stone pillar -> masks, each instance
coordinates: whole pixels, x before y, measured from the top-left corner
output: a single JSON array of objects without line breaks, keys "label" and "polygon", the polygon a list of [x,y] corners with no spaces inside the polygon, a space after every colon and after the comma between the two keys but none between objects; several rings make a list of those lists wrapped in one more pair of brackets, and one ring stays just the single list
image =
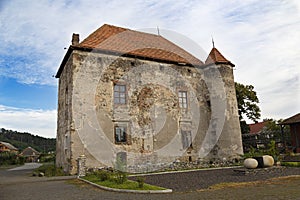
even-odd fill
[{"label": "stone pillar", "polygon": [[85,155],[81,155],[77,160],[77,171],[78,177],[81,177],[86,175],[86,159]]}]

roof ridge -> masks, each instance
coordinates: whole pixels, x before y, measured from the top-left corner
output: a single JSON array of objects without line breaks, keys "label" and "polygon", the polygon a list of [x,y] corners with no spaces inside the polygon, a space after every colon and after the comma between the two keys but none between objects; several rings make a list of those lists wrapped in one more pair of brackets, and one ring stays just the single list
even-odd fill
[{"label": "roof ridge", "polygon": [[[161,60],[171,61],[179,63],[201,64],[202,66],[203,62],[202,61],[176,44],[167,39],[160,35],[155,34],[116,26],[108,24],[104,24],[99,28],[91,34],[76,46],[82,48],[97,49],[125,54],[131,54],[135,56],[140,56],[146,58]],[[165,53],[151,51],[150,49],[160,49]],[[114,38],[115,35],[120,34],[127,31],[129,32],[123,35],[117,36]],[[148,48],[148,52],[143,50]],[[112,40],[107,40],[110,38]]]}]

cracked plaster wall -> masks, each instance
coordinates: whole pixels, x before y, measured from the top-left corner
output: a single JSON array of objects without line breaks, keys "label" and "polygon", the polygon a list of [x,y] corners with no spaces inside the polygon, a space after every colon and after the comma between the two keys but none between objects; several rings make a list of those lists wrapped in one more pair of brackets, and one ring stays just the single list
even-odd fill
[{"label": "cracked plaster wall", "polygon": [[[76,173],[76,160],[80,155],[85,154],[87,158],[86,163],[87,167],[102,167],[116,158],[107,150],[107,157],[103,156],[107,148],[100,147],[99,144],[105,146],[107,141],[119,150],[128,152],[127,165],[136,165],[143,164],[144,160],[140,159],[141,154],[148,161],[161,163],[173,161],[177,159],[184,161],[202,159],[202,152],[208,149],[214,149],[204,157],[210,159],[229,159],[243,153],[241,139],[236,100],[232,68],[227,65],[220,65],[218,69],[225,86],[225,92],[222,97],[214,97],[213,89],[218,90],[218,87],[212,87],[215,83],[209,67],[202,69],[130,58],[120,57],[96,53],[90,53],[74,50],[59,79],[58,133],[57,134],[57,163],[72,174]],[[113,105],[113,86],[118,83],[126,84],[127,103],[123,105]],[[114,125],[127,125],[129,143],[116,145],[114,140]],[[193,139],[193,148],[183,149],[181,143],[181,130],[192,130]],[[179,108],[177,93],[182,90],[188,92],[188,109],[184,111]],[[211,109],[211,104],[215,105],[223,101],[226,109],[217,115]],[[160,150],[169,145],[171,139],[178,149],[171,155]],[[218,118],[224,118],[224,123],[218,139],[214,139],[213,134],[216,134],[218,127],[213,124],[218,122]],[[97,140],[105,140],[106,143],[97,143]],[[207,133],[212,137],[206,138]],[[104,135],[98,134],[102,130]],[[208,141],[204,146],[203,141]],[[139,159],[135,159],[137,154]]]}]

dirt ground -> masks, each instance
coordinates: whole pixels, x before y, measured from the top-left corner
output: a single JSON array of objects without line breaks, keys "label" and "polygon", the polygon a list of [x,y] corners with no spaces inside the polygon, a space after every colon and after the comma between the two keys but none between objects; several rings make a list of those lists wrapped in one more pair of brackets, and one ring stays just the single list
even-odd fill
[{"label": "dirt ground", "polygon": [[[256,199],[300,199],[300,168],[285,168],[280,170],[266,171],[244,175],[231,169],[209,170],[205,170],[193,172],[147,176],[146,182],[150,182],[154,181],[165,187],[169,186],[173,187],[174,192],[169,194],[138,194],[124,193],[108,192],[86,184],[78,180],[67,177],[60,178],[30,177],[31,170],[18,170],[14,171],[0,170],[0,199],[3,200],[41,200],[39,199],[56,200],[102,199],[141,199],[146,200],[175,199],[179,200],[192,199]],[[232,184],[227,182],[240,182],[237,184]],[[179,187],[184,185],[188,185],[183,189]],[[277,178],[280,176],[286,176],[283,178]],[[299,175],[297,176],[287,176],[289,175]]]},{"label": "dirt ground", "polygon": [[145,182],[151,184],[160,186],[172,189],[179,192],[193,191],[202,189],[206,189],[215,184],[226,182],[242,182],[259,181],[266,180],[272,178],[284,176],[296,175],[300,175],[300,168],[275,167],[250,170],[244,169],[246,168],[226,168],[216,169],[202,170],[189,172],[175,173],[171,173],[145,176]]}]

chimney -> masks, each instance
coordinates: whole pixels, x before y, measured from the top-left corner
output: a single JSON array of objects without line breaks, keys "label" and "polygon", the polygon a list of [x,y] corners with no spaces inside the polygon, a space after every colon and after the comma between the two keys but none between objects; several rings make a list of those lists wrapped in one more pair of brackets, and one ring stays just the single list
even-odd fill
[{"label": "chimney", "polygon": [[77,34],[73,33],[72,38],[72,45],[78,45],[79,43],[79,34]]}]

